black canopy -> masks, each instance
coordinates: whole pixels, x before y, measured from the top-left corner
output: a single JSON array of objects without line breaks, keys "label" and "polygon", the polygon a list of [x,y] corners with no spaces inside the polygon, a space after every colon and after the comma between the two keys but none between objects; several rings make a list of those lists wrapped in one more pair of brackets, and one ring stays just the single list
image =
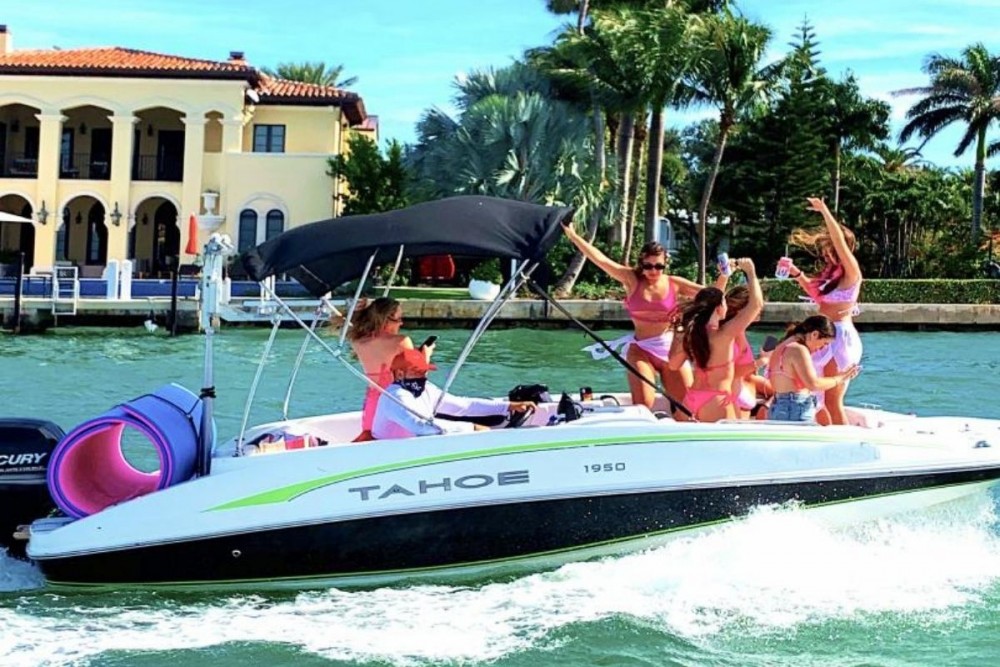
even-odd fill
[{"label": "black canopy", "polygon": [[561,223],[571,218],[574,209],[563,207],[549,207],[517,201],[481,196],[459,196],[378,214],[346,216],[308,224],[290,230],[246,252],[241,260],[251,278],[260,281],[277,274],[289,274],[318,296],[362,275],[371,254],[376,253],[375,266],[395,262],[401,244],[406,258],[440,254],[525,260],[539,260],[558,239]]}]

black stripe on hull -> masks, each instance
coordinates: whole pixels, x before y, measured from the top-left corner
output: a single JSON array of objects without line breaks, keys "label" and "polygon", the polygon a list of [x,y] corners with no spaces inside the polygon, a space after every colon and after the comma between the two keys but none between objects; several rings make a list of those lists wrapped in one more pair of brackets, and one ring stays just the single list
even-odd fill
[{"label": "black stripe on hull", "polygon": [[468,565],[578,549],[721,521],[744,514],[754,507],[796,500],[810,506],[1000,479],[1000,467],[994,468],[887,477],[674,490],[467,507],[294,527],[155,546],[38,561],[38,565],[50,582],[78,585],[138,584],[164,585],[358,577]]}]

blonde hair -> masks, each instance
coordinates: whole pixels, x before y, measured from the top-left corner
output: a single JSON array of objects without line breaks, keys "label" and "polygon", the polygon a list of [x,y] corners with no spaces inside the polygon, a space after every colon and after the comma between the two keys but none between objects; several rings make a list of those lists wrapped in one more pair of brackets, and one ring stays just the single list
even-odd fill
[{"label": "blonde hair", "polygon": [[[833,248],[833,243],[828,230],[824,227],[808,230],[800,228],[793,231],[789,240],[790,244],[803,248],[815,256],[821,257],[825,248]],[[853,254],[856,248],[856,237],[850,229],[841,223],[837,223],[840,227],[848,247]]]},{"label": "blonde hair", "polygon": [[351,326],[348,331],[348,339],[352,341],[358,341],[376,335],[381,332],[401,304],[398,300],[388,297],[380,297],[355,311],[351,320]]}]

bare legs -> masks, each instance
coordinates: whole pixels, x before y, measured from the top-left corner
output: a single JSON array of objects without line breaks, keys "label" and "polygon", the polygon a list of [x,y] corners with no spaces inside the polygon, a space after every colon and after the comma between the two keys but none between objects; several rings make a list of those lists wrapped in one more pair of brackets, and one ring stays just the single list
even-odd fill
[{"label": "bare legs", "polygon": [[647,352],[635,345],[631,345],[628,349],[626,356],[627,361],[635,367],[650,384],[644,382],[631,373],[628,373],[628,382],[633,404],[644,405],[652,409],[656,396],[656,392],[653,387],[658,373],[666,394],[671,398],[679,402],[683,401],[686,392],[693,380],[691,369],[686,363],[679,371],[672,371],[665,361],[651,357]]},{"label": "bare legs", "polygon": [[[844,406],[844,399],[849,383],[845,382],[830,389],[825,392],[825,409],[829,413],[830,423],[843,425],[848,423]],[[831,360],[823,369],[824,376],[830,377],[838,374],[839,371],[835,360]]]}]

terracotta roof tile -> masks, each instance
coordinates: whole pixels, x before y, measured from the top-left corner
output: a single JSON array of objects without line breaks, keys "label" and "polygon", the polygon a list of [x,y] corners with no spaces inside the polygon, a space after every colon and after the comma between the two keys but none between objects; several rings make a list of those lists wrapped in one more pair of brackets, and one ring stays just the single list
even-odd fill
[{"label": "terracotta roof tile", "polygon": [[286,104],[323,105],[331,104],[341,106],[352,124],[362,123],[366,116],[360,96],[356,93],[335,87],[276,78],[260,73],[255,89],[260,97],[260,103]]},{"label": "terracotta roof tile", "polygon": [[175,76],[189,74],[197,78],[238,78],[251,75],[254,70],[244,61],[215,61],[189,58],[120,47],[101,47],[63,50],[18,50],[0,55],[0,73],[85,73],[99,75],[103,73],[140,75],[144,73],[156,75],[169,73]]},{"label": "terracotta roof tile", "polygon": [[261,104],[318,105],[332,105],[341,107],[350,123],[354,125],[364,122],[366,115],[363,102],[358,94],[334,87],[274,78],[264,74],[243,60],[215,61],[189,58],[120,47],[102,47],[78,49],[23,50],[0,54],[0,74],[42,74],[76,76],[137,76],[204,79],[242,79],[258,93]]}]

